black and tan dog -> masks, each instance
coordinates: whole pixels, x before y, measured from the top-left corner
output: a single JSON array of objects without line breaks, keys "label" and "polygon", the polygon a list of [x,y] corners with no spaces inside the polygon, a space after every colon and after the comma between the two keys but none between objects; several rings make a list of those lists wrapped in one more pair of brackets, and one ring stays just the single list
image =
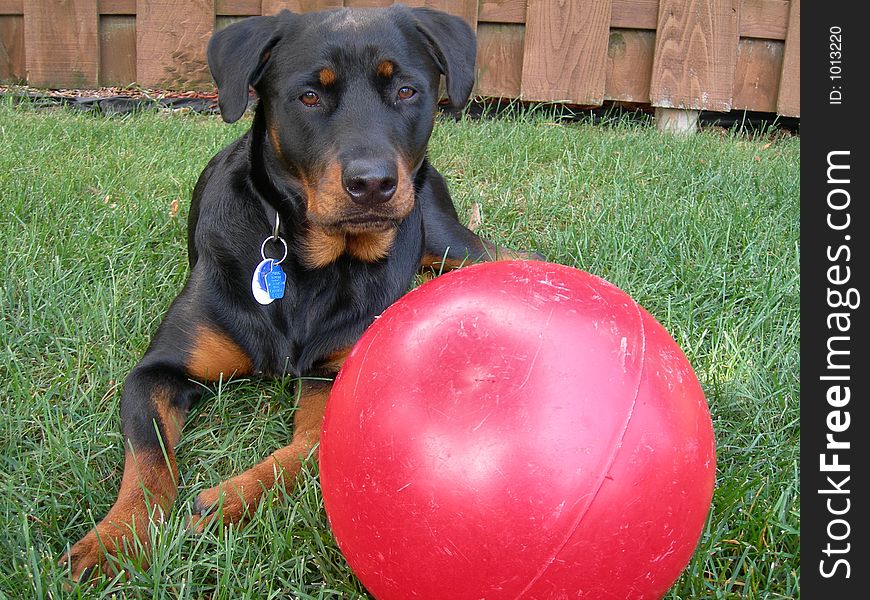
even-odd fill
[{"label": "black and tan dog", "polygon": [[[118,499],[98,526],[76,543],[62,559],[76,581],[97,568],[109,574],[115,570],[108,555],[116,555],[135,536],[147,546],[147,523],[169,509],[176,496],[177,474],[175,452],[188,410],[203,388],[195,382],[240,376],[332,378],[355,341],[378,314],[408,290],[420,266],[455,267],[465,261],[519,256],[482,240],[460,224],[443,178],[427,161],[426,148],[433,127],[441,74],[445,75],[447,95],[454,106],[465,105],[474,83],[475,38],[463,20],[437,11],[394,6],[386,9],[346,9],[301,15],[289,13],[245,19],[214,34],[208,48],[209,67],[218,86],[220,111],[228,123],[241,118],[252,85],[260,98],[250,130],[210,160],[194,189],[189,224],[190,277],[165,317],[145,355],[126,379],[120,406],[126,459]],[[303,379],[292,442],[243,473],[200,493],[194,504],[194,526],[203,526],[221,500],[223,522],[242,521],[268,487],[292,484],[301,462],[315,448],[330,385]],[[279,259],[283,276],[264,284],[267,274]]]}]

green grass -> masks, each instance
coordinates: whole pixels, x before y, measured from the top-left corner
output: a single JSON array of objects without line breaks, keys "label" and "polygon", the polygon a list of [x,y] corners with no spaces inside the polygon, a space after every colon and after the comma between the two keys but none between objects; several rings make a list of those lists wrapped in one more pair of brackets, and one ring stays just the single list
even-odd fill
[{"label": "green grass", "polygon": [[[433,161],[448,178],[463,219],[477,201],[484,214],[480,234],[507,246],[538,249],[551,260],[599,274],[632,295],[674,335],[695,367],[710,404],[718,446],[717,486],[709,519],[694,558],[667,598],[799,598],[799,571],[799,137],[708,131],[689,137],[662,136],[649,126],[617,119],[608,125],[562,124],[542,112],[518,117],[457,123],[440,119],[430,148]],[[0,303],[0,598],[62,598],[65,573],[55,562],[110,507],[118,488],[123,454],[118,423],[119,383],[145,350],[150,336],[186,277],[185,224],[192,184],[210,156],[244,130],[248,120],[229,127],[214,117],[154,113],[108,118],[63,111],[40,111],[0,103],[0,260],[5,267]],[[366,597],[331,538],[322,505],[314,463],[309,465],[292,495],[272,491],[249,526],[188,535],[183,524],[194,495],[289,441],[293,406],[292,383],[242,380],[212,389],[193,411],[177,453],[181,476],[179,501],[165,524],[155,529],[155,561],[149,570],[133,569],[130,581],[104,580],[72,591],[73,598],[348,598]]]}]

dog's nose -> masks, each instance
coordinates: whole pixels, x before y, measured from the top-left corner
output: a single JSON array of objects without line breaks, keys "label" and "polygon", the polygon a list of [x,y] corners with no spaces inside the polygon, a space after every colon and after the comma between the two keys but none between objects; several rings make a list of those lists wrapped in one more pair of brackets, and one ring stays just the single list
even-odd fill
[{"label": "dog's nose", "polygon": [[377,160],[357,159],[348,164],[342,173],[342,182],[345,189],[353,201],[361,205],[367,206],[381,204],[389,200],[396,193],[398,175],[395,164],[390,162]]}]

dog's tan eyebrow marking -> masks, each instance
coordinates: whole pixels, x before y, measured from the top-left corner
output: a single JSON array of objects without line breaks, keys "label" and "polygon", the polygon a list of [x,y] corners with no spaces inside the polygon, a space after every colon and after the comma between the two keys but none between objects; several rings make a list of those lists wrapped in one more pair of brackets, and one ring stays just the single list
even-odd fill
[{"label": "dog's tan eyebrow marking", "polygon": [[332,69],[328,68],[324,68],[319,71],[318,76],[320,84],[325,87],[329,86],[335,83],[337,78],[337,74]]},{"label": "dog's tan eyebrow marking", "polygon": [[382,77],[386,77],[388,78],[392,76],[394,72],[395,67],[393,62],[389,60],[382,60],[377,66],[377,74]]}]

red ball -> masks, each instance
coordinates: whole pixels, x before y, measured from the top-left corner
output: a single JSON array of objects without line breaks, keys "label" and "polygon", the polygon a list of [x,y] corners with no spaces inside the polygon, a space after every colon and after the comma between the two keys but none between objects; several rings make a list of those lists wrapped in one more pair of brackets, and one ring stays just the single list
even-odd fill
[{"label": "red ball", "polygon": [[356,344],[337,378],[325,414],[320,451],[321,485],[326,512],[340,549],[365,587],[379,600],[542,598],[636,599],[660,598],[685,568],[700,538],[713,493],[716,443],[704,394],[686,357],[665,329],[629,296],[605,280],[575,269],[544,262],[500,262],[475,265],[439,277],[404,296],[379,317]]}]

